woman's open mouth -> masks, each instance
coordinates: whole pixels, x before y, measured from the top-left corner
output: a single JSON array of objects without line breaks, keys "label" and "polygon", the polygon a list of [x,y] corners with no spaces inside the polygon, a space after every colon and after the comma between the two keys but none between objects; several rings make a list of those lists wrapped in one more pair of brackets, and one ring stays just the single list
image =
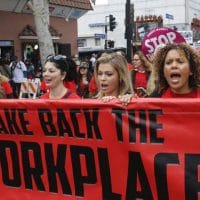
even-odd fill
[{"label": "woman's open mouth", "polygon": [[103,90],[107,90],[108,86],[108,84],[101,84],[101,89]]},{"label": "woman's open mouth", "polygon": [[181,77],[181,74],[177,73],[171,73],[170,77],[173,84],[174,83],[175,84],[179,82]]}]

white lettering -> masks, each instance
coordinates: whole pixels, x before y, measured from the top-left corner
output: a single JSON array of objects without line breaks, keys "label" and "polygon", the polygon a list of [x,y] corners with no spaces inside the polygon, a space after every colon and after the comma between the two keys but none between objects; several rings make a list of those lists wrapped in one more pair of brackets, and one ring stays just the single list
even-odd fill
[{"label": "white lettering", "polygon": [[152,42],[148,39],[145,41],[145,45],[148,49],[148,53],[153,53],[154,51],[154,47],[148,43]]},{"label": "white lettering", "polygon": [[176,38],[176,34],[173,32],[169,32],[168,31],[167,36],[169,40],[169,44],[170,42],[171,44],[175,42],[174,41]]}]

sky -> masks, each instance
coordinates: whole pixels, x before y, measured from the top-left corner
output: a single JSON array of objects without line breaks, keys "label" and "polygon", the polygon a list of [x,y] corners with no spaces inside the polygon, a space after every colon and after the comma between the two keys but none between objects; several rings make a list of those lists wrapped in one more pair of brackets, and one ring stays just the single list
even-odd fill
[{"label": "sky", "polygon": [[108,0],[96,0],[96,5],[107,4]]}]

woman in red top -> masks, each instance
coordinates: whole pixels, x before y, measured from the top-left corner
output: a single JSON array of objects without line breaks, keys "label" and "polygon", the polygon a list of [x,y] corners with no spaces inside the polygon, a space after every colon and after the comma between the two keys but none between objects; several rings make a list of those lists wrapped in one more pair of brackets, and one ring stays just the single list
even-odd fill
[{"label": "woman in red top", "polygon": [[60,99],[73,98],[80,99],[80,98],[76,93],[65,87],[64,82],[68,78],[67,76],[70,68],[70,64],[67,59],[66,56],[60,55],[56,55],[58,56],[48,56],[44,66],[43,69],[43,78],[47,87],[48,87],[49,91],[41,96],[40,98],[43,99]]},{"label": "woman in red top", "polygon": [[154,58],[154,65],[156,74],[155,79],[158,83],[158,87],[156,91],[151,95],[151,97],[174,98],[195,98],[200,97],[200,56],[190,45],[186,44],[168,44],[157,52]]},{"label": "woman in red top", "polygon": [[132,61],[134,68],[131,72],[131,76],[133,87],[133,88],[135,92],[139,97],[143,97],[147,96],[147,94],[148,80],[151,73],[151,68],[152,68],[151,64],[145,57],[141,51],[137,51],[136,53],[135,51]]}]

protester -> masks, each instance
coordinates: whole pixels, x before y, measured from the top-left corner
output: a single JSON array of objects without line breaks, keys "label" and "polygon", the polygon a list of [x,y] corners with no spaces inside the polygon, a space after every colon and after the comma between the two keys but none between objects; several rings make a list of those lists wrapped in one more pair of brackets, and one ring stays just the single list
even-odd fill
[{"label": "protester", "polygon": [[[66,58],[67,64],[68,62],[69,69],[67,75],[67,76],[64,81],[64,86],[73,92],[76,92],[76,65],[74,61],[70,58]],[[41,95],[49,91],[49,89],[44,80],[43,78],[40,85],[40,95]]]},{"label": "protester", "polygon": [[127,105],[130,101],[133,95],[132,84],[131,86],[130,76],[127,65],[127,63],[126,59],[122,56],[115,53],[104,53],[102,56],[97,59],[96,65],[94,70],[94,74],[98,87],[98,93],[95,98],[101,99],[105,102],[107,102],[115,98],[119,98],[123,105]]},{"label": "protester", "polygon": [[80,62],[81,64],[80,60],[74,60],[76,67],[76,72],[78,73],[80,66]]},{"label": "protester", "polygon": [[80,65],[77,75],[77,89],[76,91],[79,96],[83,98],[89,98],[89,85],[92,75],[90,71],[89,70],[89,64],[86,62],[81,62]]},{"label": "protester", "polygon": [[10,63],[11,75],[11,85],[13,89],[13,92],[14,98],[19,98],[20,90],[21,88],[21,84],[24,78],[27,78],[27,70],[26,66],[23,61],[20,61],[17,56],[15,56],[13,61]]},{"label": "protester", "polygon": [[45,64],[43,68],[43,78],[45,82],[45,83],[49,90],[45,94],[41,95],[40,99],[78,99],[80,98],[76,93],[65,87],[64,82],[64,81],[68,79],[68,74],[70,69],[70,65],[69,60],[67,60],[66,56],[61,55],[58,55],[54,56],[48,56],[46,60]]},{"label": "protester", "polygon": [[153,64],[155,68],[155,75],[154,79],[158,84],[156,91],[152,93],[151,97],[156,97],[169,98],[173,97],[178,98],[193,98],[200,97],[200,57],[194,49],[190,45],[186,44],[169,44],[164,47],[159,49],[155,55]]},{"label": "protester", "polygon": [[150,62],[149,62],[141,51],[136,51],[133,56],[132,63],[134,68],[131,72],[131,78],[133,86],[134,91],[139,97],[143,97],[147,96],[148,84],[149,77],[151,73],[152,67]]},{"label": "protester", "polygon": [[27,78],[30,79],[34,79],[35,77],[35,73],[34,66],[30,59],[26,59],[25,62],[25,63],[27,70]]}]

